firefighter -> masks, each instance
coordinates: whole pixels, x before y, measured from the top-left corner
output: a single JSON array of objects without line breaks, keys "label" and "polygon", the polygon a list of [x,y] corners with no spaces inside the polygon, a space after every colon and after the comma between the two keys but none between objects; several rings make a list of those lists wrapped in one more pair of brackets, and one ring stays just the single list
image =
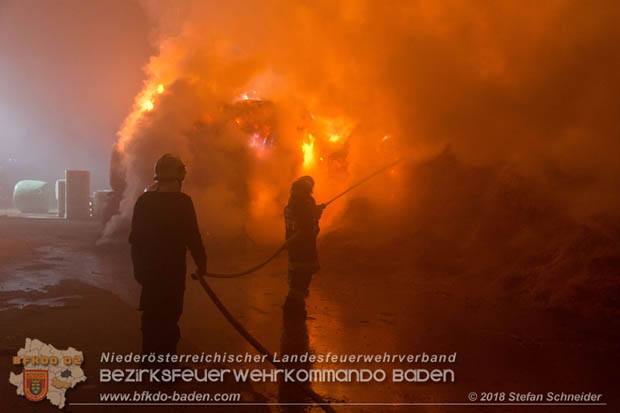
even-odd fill
[{"label": "firefighter", "polygon": [[182,313],[186,270],[186,247],[190,251],[199,273],[204,274],[206,270],[207,258],[199,230],[192,199],[180,191],[186,174],[186,168],[181,160],[169,154],[164,154],[155,165],[155,182],[145,193],[140,196],[135,204],[129,239],[135,278],[142,287],[140,299],[141,321],[141,328],[143,336],[142,349],[143,354],[155,353],[160,354],[175,354],[180,336],[178,321]]},{"label": "firefighter", "polygon": [[304,298],[308,296],[312,275],[319,270],[318,254],[315,242],[319,232],[319,220],[325,207],[324,203],[318,206],[312,196],[314,185],[314,179],[308,175],[298,179],[292,184],[288,203],[284,210],[286,236],[287,240],[293,237],[288,246],[288,274],[290,293],[299,294]]},{"label": "firefighter", "polygon": [[[304,176],[293,182],[288,203],[284,209],[286,237],[289,241],[288,248],[288,274],[289,290],[283,306],[283,325],[280,350],[282,354],[291,355],[300,355],[309,352],[309,342],[306,321],[307,316],[306,307],[306,299],[313,274],[319,270],[319,266],[316,241],[319,231],[319,221],[325,205],[317,205],[312,195],[315,181],[309,176]],[[279,385],[278,401],[285,404],[283,411],[287,413],[304,412],[304,408],[293,404],[309,401],[306,394],[297,384],[305,384],[305,380],[295,383],[283,381]],[[313,364],[293,362],[290,367],[296,369],[310,369]]]}]

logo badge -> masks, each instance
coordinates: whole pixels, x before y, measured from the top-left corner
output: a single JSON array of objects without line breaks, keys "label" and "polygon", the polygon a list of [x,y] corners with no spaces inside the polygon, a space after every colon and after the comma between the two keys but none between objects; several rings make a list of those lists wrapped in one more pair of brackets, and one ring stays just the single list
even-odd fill
[{"label": "logo badge", "polygon": [[48,392],[48,370],[23,370],[23,390],[26,398],[31,401],[39,401],[44,399]]}]

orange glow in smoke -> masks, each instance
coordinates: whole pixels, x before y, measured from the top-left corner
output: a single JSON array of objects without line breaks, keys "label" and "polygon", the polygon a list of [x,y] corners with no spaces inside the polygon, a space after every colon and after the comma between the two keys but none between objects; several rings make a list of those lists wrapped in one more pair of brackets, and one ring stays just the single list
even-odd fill
[{"label": "orange glow in smoke", "polygon": [[127,142],[131,139],[136,127],[138,121],[144,113],[153,111],[155,108],[155,103],[157,96],[163,94],[165,90],[165,87],[163,83],[155,81],[150,81],[139,95],[135,99],[134,109],[128,116],[118,134],[119,135],[118,146],[119,150],[123,151]]},{"label": "orange glow in smoke", "polygon": [[303,155],[303,160],[302,169],[307,173],[319,173],[318,168],[322,168],[321,163],[317,163],[316,160],[322,162],[329,158],[331,166],[337,163],[342,167],[347,168],[346,154],[342,156],[342,151],[350,137],[357,123],[351,119],[337,116],[335,117],[311,114],[301,139],[301,148]]},{"label": "orange glow in smoke", "polygon": [[148,112],[154,110],[154,94],[162,94],[164,91],[164,85],[160,83],[155,88],[147,89],[143,97],[140,106],[142,112],[146,111]]},{"label": "orange glow in smoke", "polygon": [[153,110],[154,106],[153,102],[151,100],[147,99],[145,99],[145,100],[142,104],[142,110],[145,111],[149,111]]}]

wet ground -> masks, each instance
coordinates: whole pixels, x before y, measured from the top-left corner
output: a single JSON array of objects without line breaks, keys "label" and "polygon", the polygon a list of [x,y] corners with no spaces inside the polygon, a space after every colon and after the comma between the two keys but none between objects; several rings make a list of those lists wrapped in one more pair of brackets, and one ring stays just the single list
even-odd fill
[{"label": "wet ground", "polygon": [[[515,412],[538,411],[618,411],[618,388],[619,336],[613,320],[587,320],[530,305],[508,294],[498,294],[494,281],[476,282],[470,276],[431,276],[425,267],[416,268],[386,261],[380,250],[359,249],[364,240],[348,243],[327,234],[320,243],[322,270],[314,277],[307,299],[289,296],[284,255],[252,276],[231,280],[208,281],[235,317],[272,352],[355,354],[457,354],[457,363],[438,366],[455,370],[455,383],[363,383],[313,384],[313,390],[333,403],[351,403],[335,406],[336,411],[349,412],[413,411],[426,412],[479,411]],[[68,391],[68,411],[116,411],[118,406],[83,406],[70,403],[97,401],[99,392],[126,391],[126,387],[98,383],[99,356],[102,351],[123,353],[140,351],[139,316],[136,307],[139,290],[131,274],[129,251],[125,242],[95,248],[99,223],[8,217],[0,219],[0,368],[8,380],[0,380],[0,398],[7,411],[57,411],[48,403],[32,403],[14,395],[15,388],[8,383],[9,371],[19,371],[10,365],[10,358],[24,343],[26,337],[39,339],[58,348],[74,347],[85,352],[87,381]],[[255,351],[223,318],[196,282],[188,280],[181,331],[180,353],[243,353]],[[435,403],[468,403],[469,392],[600,392],[608,406],[440,406]],[[308,399],[296,389],[271,383],[247,385],[228,383],[201,387],[202,391],[240,391],[245,402],[270,403]],[[251,266],[270,253],[270,246],[246,251],[210,251],[209,269],[227,272]],[[285,408],[270,405],[249,407],[221,406],[220,411],[322,411],[317,407],[289,406]],[[314,364],[313,368],[384,368],[406,368],[406,364],[336,364]],[[419,403],[423,405],[395,406],[388,403]],[[433,365],[414,364],[412,368],[433,368]],[[193,406],[174,409],[194,411],[202,408]]]}]

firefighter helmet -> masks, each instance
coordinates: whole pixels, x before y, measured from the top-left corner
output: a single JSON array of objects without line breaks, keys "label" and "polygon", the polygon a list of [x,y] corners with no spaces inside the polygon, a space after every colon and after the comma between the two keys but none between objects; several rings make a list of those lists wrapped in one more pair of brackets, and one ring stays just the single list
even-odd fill
[{"label": "firefighter helmet", "polygon": [[314,181],[312,177],[308,176],[303,176],[294,181],[291,187],[291,192],[294,193],[309,195],[312,194],[314,186]]},{"label": "firefighter helmet", "polygon": [[302,177],[298,179],[301,180],[303,180],[305,182],[312,188],[314,187],[315,183],[314,179],[310,176],[306,176],[308,175]]},{"label": "firefighter helmet", "polygon": [[174,180],[183,181],[186,174],[186,168],[184,163],[178,158],[168,153],[157,160],[155,167],[155,175],[154,179],[157,181],[167,181]]}]

